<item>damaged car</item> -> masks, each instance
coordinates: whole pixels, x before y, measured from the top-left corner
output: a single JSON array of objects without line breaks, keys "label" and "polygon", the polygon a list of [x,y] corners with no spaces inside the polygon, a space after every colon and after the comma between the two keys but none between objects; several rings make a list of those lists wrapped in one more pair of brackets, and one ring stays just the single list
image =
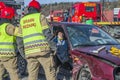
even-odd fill
[{"label": "damaged car", "polygon": [[69,50],[68,50],[71,56],[70,57],[72,58],[73,64],[72,63],[73,69],[71,70],[72,72],[72,76],[73,80],[120,80],[120,43],[106,32],[99,28],[99,27],[92,25],[83,24],[73,23],[62,22],[60,23],[54,22],[49,24],[53,27],[53,32],[57,32],[57,30],[62,29],[64,32],[67,42],[68,42]]}]

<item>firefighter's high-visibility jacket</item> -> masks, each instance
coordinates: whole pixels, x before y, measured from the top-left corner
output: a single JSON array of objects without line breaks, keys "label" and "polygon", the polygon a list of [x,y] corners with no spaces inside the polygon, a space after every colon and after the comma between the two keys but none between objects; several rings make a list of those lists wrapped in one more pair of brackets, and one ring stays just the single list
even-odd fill
[{"label": "firefighter's high-visibility jacket", "polygon": [[[34,53],[35,55],[35,53],[39,53],[40,56],[40,53],[38,52],[46,51],[50,51],[50,45],[52,49],[56,47],[54,42],[52,42],[53,34],[52,36],[50,28],[49,26],[44,16],[44,19],[43,17],[44,22],[44,26],[43,24],[41,24],[42,19],[41,21],[41,14],[39,13],[35,13],[33,14],[29,14],[25,16],[20,20],[20,24],[22,31],[22,35],[24,44],[25,54],[28,54],[26,55]],[[41,55],[43,55],[42,53]]]},{"label": "firefighter's high-visibility jacket", "polygon": [[[15,27],[14,25],[10,24],[8,24],[5,29],[5,30],[8,35],[15,36],[16,38],[15,39],[15,44],[16,48],[19,48],[17,49],[16,50],[16,54],[18,50],[23,57],[24,55],[24,48],[22,42],[22,38],[20,37],[21,38],[16,37],[17,36],[21,36],[21,31],[19,30],[22,30],[18,28],[20,27]],[[4,19],[1,19],[0,21],[0,25],[2,25],[4,23],[8,23],[10,22]]]},{"label": "firefighter's high-visibility jacket", "polygon": [[[54,44],[52,38],[54,37],[53,33],[52,28],[48,28],[44,30],[43,29],[43,33],[46,37],[51,49],[53,50],[57,50],[56,49],[55,42]],[[6,32],[10,35],[19,36],[17,37],[22,37],[22,32],[21,27],[17,26],[19,27],[16,27],[11,24],[9,24],[6,28]],[[39,23],[41,23],[41,26],[49,26],[49,25],[44,15],[41,15],[40,19],[39,17]],[[17,46],[19,48],[20,54],[21,52],[23,56],[24,54],[23,53],[24,51],[23,50],[24,48],[22,47],[24,47],[20,39],[20,43],[18,40],[19,45],[18,43]],[[39,54],[39,52],[37,52],[34,54]],[[2,21],[2,23],[3,23],[3,22]],[[1,23],[0,22],[0,24],[1,24]]]},{"label": "firefighter's high-visibility jacket", "polygon": [[[7,31],[6,31],[8,27],[8,25],[11,25],[8,23],[4,23],[0,25],[0,57],[12,57],[16,55],[15,52],[15,45],[14,47],[15,37],[13,36],[10,35],[12,34],[7,33]],[[9,32],[10,31],[8,31],[8,32]]]}]

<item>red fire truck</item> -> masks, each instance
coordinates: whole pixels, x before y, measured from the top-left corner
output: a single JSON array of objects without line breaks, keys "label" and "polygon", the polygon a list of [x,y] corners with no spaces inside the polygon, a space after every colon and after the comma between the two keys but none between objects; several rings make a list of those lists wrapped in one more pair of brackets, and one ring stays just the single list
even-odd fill
[{"label": "red fire truck", "polygon": [[72,12],[72,19],[73,23],[75,19],[77,20],[76,18],[78,18],[78,22],[79,21],[81,21],[83,15],[84,16],[87,18],[91,18],[95,21],[100,21],[101,20],[102,12],[102,8],[100,3],[96,2],[78,2],[80,3],[75,3],[72,7],[71,14]]},{"label": "red fire truck", "polygon": [[56,10],[54,11],[53,11],[51,15],[54,15],[52,16],[53,18],[54,23],[55,22],[59,22],[63,21],[63,10]]},{"label": "red fire truck", "polygon": [[[83,14],[86,18],[91,18],[95,21],[101,21],[102,17],[102,10],[101,3],[97,2],[78,2],[74,4],[73,5],[70,9],[69,12],[70,15],[71,13],[70,18],[71,20],[69,21],[74,22],[80,22],[82,18]],[[57,10],[53,11],[53,15],[52,13],[53,17],[53,21],[58,22],[59,22],[63,21],[64,17],[64,11],[62,10]]]}]

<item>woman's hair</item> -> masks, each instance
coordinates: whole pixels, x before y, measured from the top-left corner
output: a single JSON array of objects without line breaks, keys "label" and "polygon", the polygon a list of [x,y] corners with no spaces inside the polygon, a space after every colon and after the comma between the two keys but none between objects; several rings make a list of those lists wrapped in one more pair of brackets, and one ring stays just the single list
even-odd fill
[{"label": "woman's hair", "polygon": [[63,39],[66,39],[64,31],[61,27],[54,27],[53,30],[54,35],[57,36],[59,32],[62,32],[63,34]]},{"label": "woman's hair", "polygon": [[63,33],[63,39],[66,40],[65,33],[62,31],[58,31],[57,34],[57,36],[59,32]]}]

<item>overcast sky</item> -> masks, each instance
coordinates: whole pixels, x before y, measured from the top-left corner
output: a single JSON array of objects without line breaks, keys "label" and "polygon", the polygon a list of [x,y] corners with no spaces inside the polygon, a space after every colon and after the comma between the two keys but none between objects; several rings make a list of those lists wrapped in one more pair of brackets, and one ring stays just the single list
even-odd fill
[{"label": "overcast sky", "polygon": [[[99,0],[36,0],[38,1],[42,4],[52,3],[57,2],[77,2],[80,1],[78,2],[85,1],[101,1]],[[29,5],[27,4],[32,0],[23,0],[25,1],[25,5]]]}]

